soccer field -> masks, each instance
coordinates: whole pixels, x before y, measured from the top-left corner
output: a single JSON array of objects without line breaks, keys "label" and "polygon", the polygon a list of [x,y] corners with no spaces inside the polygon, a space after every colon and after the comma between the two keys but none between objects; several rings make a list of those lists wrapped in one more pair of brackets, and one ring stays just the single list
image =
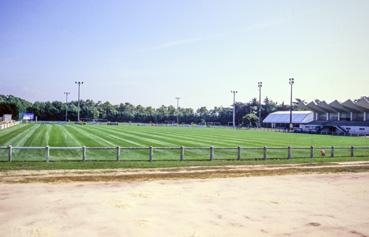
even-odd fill
[{"label": "soccer field", "polygon": [[[113,126],[101,125],[49,124],[22,124],[0,132],[0,146],[33,147],[43,146],[58,147],[79,147],[84,146],[96,148],[87,150],[87,159],[96,160],[116,160],[116,149],[102,150],[98,147],[122,147],[122,160],[147,160],[149,155],[147,147],[154,146],[154,159],[167,159],[178,160],[180,153],[179,149],[166,150],[159,147],[186,147],[185,159],[209,159],[209,146],[215,146],[214,159],[232,159],[237,157],[237,147],[257,147],[261,149],[242,150],[240,159],[255,158],[263,158],[263,152],[261,148],[265,146],[271,148],[268,152],[268,158],[287,158],[287,150],[273,150],[272,147],[316,147],[314,156],[318,157],[320,148],[325,146],[328,151],[330,146],[341,147],[346,149],[336,149],[335,156],[349,157],[349,146],[369,146],[369,138],[361,137],[348,137],[302,134],[296,134],[251,130],[236,130],[224,128],[176,127],[169,127],[126,125]],[[57,150],[51,149],[49,158],[56,160],[62,159],[71,160],[81,160],[81,150]],[[14,150],[14,160],[43,160],[45,152],[41,150]],[[292,150],[293,157],[309,157],[309,149],[304,150]],[[0,160],[7,160],[7,150],[3,148],[0,152]],[[369,156],[369,148],[354,152],[362,156]],[[123,149],[127,147],[141,147],[141,149],[133,150]],[[227,147],[232,149],[216,149],[222,147]],[[193,147],[202,147],[197,149]]]}]

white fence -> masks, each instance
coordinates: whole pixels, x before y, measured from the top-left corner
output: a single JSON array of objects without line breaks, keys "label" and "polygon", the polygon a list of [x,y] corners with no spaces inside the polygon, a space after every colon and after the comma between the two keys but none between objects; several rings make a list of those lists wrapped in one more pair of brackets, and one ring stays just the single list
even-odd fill
[{"label": "white fence", "polygon": [[43,147],[20,147],[8,145],[0,147],[0,161],[49,161],[78,160],[82,161],[93,160],[114,160],[118,161],[123,160],[146,160],[150,161],[157,160],[177,160],[181,161],[186,160],[254,160],[279,159],[315,158],[354,157],[369,157],[369,146],[332,147],[236,147],[175,147],[103,147],[53,147],[49,146]]},{"label": "white fence", "polygon": [[0,130],[14,126],[20,123],[17,121],[13,121],[11,122],[4,122],[0,123]]}]

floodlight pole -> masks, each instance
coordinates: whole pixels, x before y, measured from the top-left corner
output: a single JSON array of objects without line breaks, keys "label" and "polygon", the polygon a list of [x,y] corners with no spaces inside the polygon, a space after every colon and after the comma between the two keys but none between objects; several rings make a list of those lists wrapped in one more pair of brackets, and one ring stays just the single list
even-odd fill
[{"label": "floodlight pole", "polygon": [[233,93],[233,128],[236,128],[235,115],[236,109],[235,98],[235,94],[239,92],[237,91],[232,90],[231,93]]},{"label": "floodlight pole", "polygon": [[69,92],[64,92],[65,96],[66,96],[65,101],[66,101],[65,110],[66,110],[65,113],[66,111],[65,117],[66,123],[68,120],[68,95],[71,93]]},{"label": "floodlight pole", "polygon": [[83,81],[75,81],[75,84],[79,85],[78,86],[78,110],[77,117],[77,121],[80,122],[80,85],[84,83]]},{"label": "floodlight pole", "polygon": [[293,107],[292,103],[293,91],[294,78],[289,78],[290,90],[290,117],[289,130],[292,130],[293,129],[292,116]]},{"label": "floodlight pole", "polygon": [[179,123],[179,103],[180,97],[175,97],[175,98],[177,101],[177,126]]},{"label": "floodlight pole", "polygon": [[258,126],[260,129],[261,125],[261,112],[262,108],[261,99],[261,94],[262,82],[258,82],[259,94],[259,117]]}]

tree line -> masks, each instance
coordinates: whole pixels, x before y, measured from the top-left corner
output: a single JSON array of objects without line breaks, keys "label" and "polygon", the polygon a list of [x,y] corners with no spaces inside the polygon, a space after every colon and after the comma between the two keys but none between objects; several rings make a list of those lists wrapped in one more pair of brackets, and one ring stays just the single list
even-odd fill
[{"label": "tree line", "polygon": [[[167,106],[163,105],[157,109],[150,106],[145,107],[141,105],[134,105],[127,102],[114,105],[109,102],[96,102],[89,100],[80,100],[80,118],[84,121],[101,121],[124,122],[155,123],[171,123],[176,122],[178,116],[179,122],[189,124],[191,123],[202,124],[228,125],[232,120],[233,112],[232,107],[215,107],[213,108],[201,107],[195,110],[191,108],[177,108],[171,105]],[[72,101],[67,104],[59,101],[37,102],[32,103],[18,97],[10,96],[0,95],[0,104],[15,104],[18,113],[27,112],[34,113],[38,120],[51,121],[61,121],[65,120],[65,112],[68,108],[68,120],[73,121],[77,121],[78,101]],[[255,98],[248,102],[236,102],[236,124],[242,124],[248,126],[254,126],[258,121],[258,102]],[[262,104],[261,116],[263,120],[269,113],[279,110],[288,110],[289,106],[283,103],[279,104],[265,97]]]}]

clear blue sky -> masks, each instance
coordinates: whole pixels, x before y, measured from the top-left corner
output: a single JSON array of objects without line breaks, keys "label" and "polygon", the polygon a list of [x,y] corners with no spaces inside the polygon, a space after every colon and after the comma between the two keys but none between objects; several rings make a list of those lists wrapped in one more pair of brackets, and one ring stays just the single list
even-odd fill
[{"label": "clear blue sky", "polygon": [[192,107],[230,105],[232,101],[231,89],[238,89],[237,101],[247,101],[257,96],[257,81],[264,81],[263,94],[277,101],[289,101],[288,77],[295,76],[295,96],[307,100],[318,98],[329,101],[336,99],[343,100],[369,94],[369,0],[299,1],[194,0],[178,1],[173,0],[97,1],[68,0],[64,1],[36,1],[0,0],[0,94],[11,94],[31,100],[64,100],[63,91],[71,91],[71,99],[76,99],[77,91],[73,81],[83,80],[82,97],[118,103],[127,101],[136,104],[157,106],[175,104],[174,96],[181,96],[181,106]]}]

